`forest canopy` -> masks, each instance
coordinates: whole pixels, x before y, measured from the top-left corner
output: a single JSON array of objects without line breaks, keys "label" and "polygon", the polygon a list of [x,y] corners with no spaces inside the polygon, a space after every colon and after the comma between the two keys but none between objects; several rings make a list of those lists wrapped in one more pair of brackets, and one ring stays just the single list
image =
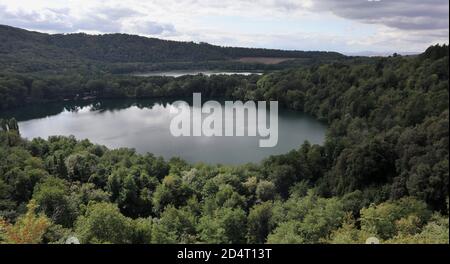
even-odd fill
[{"label": "forest canopy", "polygon": [[111,149],[71,137],[54,136],[49,138],[28,140],[21,138],[17,120],[8,118],[1,120],[0,147],[0,241],[6,243],[25,243],[20,239],[26,231],[27,243],[62,243],[73,234],[83,243],[363,243],[369,236],[376,236],[384,243],[449,243],[449,173],[449,84],[448,45],[429,47],[422,55],[410,57],[396,56],[359,61],[355,60],[300,67],[258,76],[191,76],[178,78],[99,75],[49,77],[0,75],[0,109],[19,105],[32,97],[34,101],[58,100],[89,95],[100,97],[155,97],[182,96],[200,92],[206,96],[215,96],[246,100],[278,100],[281,106],[309,113],[327,122],[330,127],[324,145],[313,145],[306,142],[288,154],[269,157],[261,163],[234,166],[190,164],[178,158],[164,160],[151,154],[138,154],[132,149]]},{"label": "forest canopy", "polygon": [[[175,69],[191,69],[195,68],[247,70],[281,68],[291,65],[299,65],[333,61],[346,58],[345,56],[336,52],[306,51],[290,51],[273,49],[224,47],[203,43],[171,41],[134,35],[120,34],[89,35],[84,33],[64,34],[48,34],[29,31],[0,24],[0,63],[3,67],[2,71],[13,73],[28,73],[37,72],[52,73],[83,72],[87,74],[94,72],[126,73],[140,71]],[[258,63],[243,63],[238,59],[245,58],[282,58],[290,60],[276,65],[266,65]]]}]

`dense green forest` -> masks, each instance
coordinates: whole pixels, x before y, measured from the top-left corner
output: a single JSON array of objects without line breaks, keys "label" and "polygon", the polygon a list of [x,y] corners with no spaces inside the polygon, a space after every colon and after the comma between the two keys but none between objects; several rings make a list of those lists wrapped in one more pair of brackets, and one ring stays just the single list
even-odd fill
[{"label": "dense green forest", "polygon": [[[120,73],[155,70],[204,68],[209,69],[260,70],[285,67],[291,65],[308,64],[339,60],[346,57],[336,52],[300,51],[290,51],[267,49],[223,47],[202,43],[170,41],[133,35],[121,34],[89,35],[81,33],[77,34],[56,34],[52,35],[20,29],[8,26],[0,25],[0,63],[3,67],[2,71],[12,73],[21,73],[40,72],[51,73],[84,72],[85,74],[95,72],[105,72]],[[236,60],[243,57],[272,57],[294,59],[277,65],[267,65],[251,63],[241,63]]]},{"label": "dense green forest", "polygon": [[325,145],[312,145],[306,142],[296,150],[279,156],[273,156],[260,163],[237,166],[190,164],[177,158],[166,161],[151,154],[141,155],[130,149],[108,149],[85,140],[79,141],[72,137],[53,136],[48,139],[22,140],[16,119],[0,119],[0,241],[7,243],[62,243],[73,234],[84,243],[363,243],[369,236],[376,236],[384,243],[449,243],[449,105],[448,46],[437,45],[414,57],[396,56],[359,61],[348,61],[292,69],[259,76],[189,76],[181,78],[116,76],[26,76],[5,74],[0,77],[1,109],[19,105],[29,100],[36,101],[56,100],[91,95],[99,97],[161,97],[190,95],[194,92],[202,92],[206,96],[253,100],[278,100],[282,106],[310,113],[330,124]]},{"label": "dense green forest", "polygon": [[135,98],[192,97],[193,92],[202,92],[205,96],[214,97],[225,97],[230,98],[233,94],[234,88],[240,86],[245,87],[251,84],[255,86],[259,76],[257,75],[246,76],[240,75],[234,75],[230,76],[222,75],[213,75],[209,77],[202,75],[189,75],[176,78],[172,77],[143,77],[111,74],[87,76],[78,74],[62,75],[20,75],[4,74],[0,73],[0,109],[6,109],[22,105],[25,103],[41,103],[50,101],[75,100],[82,100],[95,97],[99,99],[112,98]]}]

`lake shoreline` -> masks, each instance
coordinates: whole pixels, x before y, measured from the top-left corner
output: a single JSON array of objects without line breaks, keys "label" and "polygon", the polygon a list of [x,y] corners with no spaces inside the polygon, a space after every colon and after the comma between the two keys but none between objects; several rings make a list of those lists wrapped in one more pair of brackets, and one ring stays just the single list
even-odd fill
[{"label": "lake shoreline", "polygon": [[125,147],[135,149],[138,154],[151,153],[169,159],[173,157],[180,157],[191,163],[201,162],[213,164],[241,164],[251,162],[258,162],[272,155],[284,154],[298,147],[306,140],[314,144],[323,144],[325,139],[326,125],[309,114],[284,108],[280,109],[279,118],[279,143],[273,148],[259,148],[257,143],[260,138],[247,136],[239,137],[172,137],[169,132],[170,115],[169,110],[173,100],[163,99],[109,99],[66,103],[62,102],[46,105],[47,109],[37,106],[28,106],[10,112],[8,116],[16,116],[22,136],[30,140],[37,137],[46,138],[55,135],[69,136],[73,135],[78,139],[88,139],[92,142],[112,149]]}]

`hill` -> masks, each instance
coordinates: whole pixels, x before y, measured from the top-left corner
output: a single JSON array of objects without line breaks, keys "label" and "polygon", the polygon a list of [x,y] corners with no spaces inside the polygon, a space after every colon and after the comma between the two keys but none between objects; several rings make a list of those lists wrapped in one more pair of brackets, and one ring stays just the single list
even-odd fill
[{"label": "hill", "polygon": [[[151,68],[166,69],[168,63],[177,68],[208,67],[219,68],[225,64],[241,65],[258,64],[263,65],[267,58],[276,58],[278,62],[295,61],[303,63],[332,61],[344,58],[344,55],[334,52],[306,51],[291,51],[271,49],[224,47],[202,43],[172,41],[126,34],[116,34],[90,35],[82,33],[70,34],[48,34],[29,31],[0,24],[0,63],[15,72],[30,72],[46,70],[60,70],[90,66],[95,66],[108,71],[119,68],[131,71],[141,68]],[[265,58],[264,60],[252,59],[247,58]],[[207,61],[210,65],[204,65]]]}]

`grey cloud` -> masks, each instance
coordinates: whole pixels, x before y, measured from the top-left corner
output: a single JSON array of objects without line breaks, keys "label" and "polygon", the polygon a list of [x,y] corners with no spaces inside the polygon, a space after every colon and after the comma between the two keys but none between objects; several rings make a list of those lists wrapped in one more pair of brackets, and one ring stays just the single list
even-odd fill
[{"label": "grey cloud", "polygon": [[95,13],[103,16],[108,19],[113,20],[119,20],[125,18],[137,16],[139,16],[143,14],[139,12],[130,8],[124,7],[101,7],[96,9],[91,13]]},{"label": "grey cloud", "polygon": [[92,10],[92,11],[88,13],[83,15],[83,17],[77,19],[72,17],[73,25],[72,31],[94,30],[107,33],[118,32],[120,31],[121,27],[120,19],[110,19],[110,15],[114,17],[114,14],[104,13],[96,10]]},{"label": "grey cloud", "polygon": [[4,6],[0,5],[0,24],[5,24],[28,29],[37,30],[68,33],[68,32],[89,31],[98,31],[108,33],[123,32],[124,20],[129,19],[128,23],[135,32],[125,32],[128,33],[136,33],[150,35],[173,35],[177,32],[172,24],[163,23],[159,23],[155,21],[151,21],[142,13],[126,7],[100,7],[93,9],[86,13],[81,17],[76,17],[71,14],[69,8],[61,9],[45,9],[40,12],[34,11],[27,11],[19,10],[13,11],[9,10]]},{"label": "grey cloud", "polygon": [[280,11],[284,12],[288,12],[293,10],[297,10],[302,8],[302,6],[298,1],[274,0],[272,3],[273,6]]},{"label": "grey cloud", "polygon": [[149,35],[173,34],[176,32],[175,27],[171,24],[170,24],[159,23],[151,21],[147,21],[142,23],[137,22],[135,27],[138,32],[139,33]]},{"label": "grey cloud", "polygon": [[330,11],[336,15],[344,18],[356,20],[366,23],[378,24],[382,24],[392,28],[404,30],[427,30],[448,29],[449,17],[449,4],[448,0],[382,0],[327,0],[315,1],[313,8],[316,10],[326,10]]},{"label": "grey cloud", "polygon": [[53,31],[66,31],[72,28],[71,24],[69,23],[68,14],[62,10],[47,10],[43,13],[39,13],[34,11],[26,12],[22,11],[12,12],[8,10],[5,6],[0,5],[0,24],[12,25],[13,26],[25,28],[38,30]]},{"label": "grey cloud", "polygon": [[[128,30],[132,29],[133,33],[148,35],[154,35],[173,34],[176,32],[175,28],[172,24],[162,23],[150,20],[142,13],[129,8],[115,7],[101,7],[91,11],[76,22],[74,26],[78,31],[83,30],[94,30],[111,33],[116,32],[123,32],[124,25],[124,20],[131,19],[126,23],[131,27],[126,29]],[[125,33],[131,33],[129,32],[124,32]]]}]

